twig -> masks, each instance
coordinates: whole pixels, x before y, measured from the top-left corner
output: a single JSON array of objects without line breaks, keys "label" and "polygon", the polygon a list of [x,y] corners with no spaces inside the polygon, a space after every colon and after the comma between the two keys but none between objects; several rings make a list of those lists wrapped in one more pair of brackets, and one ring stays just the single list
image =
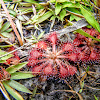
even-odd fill
[{"label": "twig", "polygon": [[25,47],[23,46],[28,46],[32,44],[33,43],[27,43],[22,46],[12,51],[5,54],[1,56],[0,57],[1,58],[8,55],[9,54],[10,54],[14,52],[23,48]]},{"label": "twig", "polygon": [[73,91],[72,87],[70,86],[68,82],[64,79],[64,80],[71,90]]},{"label": "twig", "polygon": [[56,19],[52,20],[51,27],[50,25],[50,30],[51,32],[54,25],[55,21],[55,20]]},{"label": "twig", "polygon": [[100,10],[100,8],[95,5],[93,5],[95,4],[90,1],[90,4],[96,8],[96,9]]},{"label": "twig", "polygon": [[80,100],[83,100],[82,96],[78,93],[76,91],[70,90],[55,90],[51,92],[50,93],[50,94],[54,92],[69,92],[77,94]]},{"label": "twig", "polygon": [[81,18],[83,18],[85,17],[80,14],[75,13],[68,10],[66,10],[68,13],[69,11],[69,13]]},{"label": "twig", "polygon": [[89,86],[85,84],[84,86],[85,86],[94,90],[99,90],[100,92],[100,88],[96,88]]},{"label": "twig", "polygon": [[[67,33],[72,32],[83,27],[87,26],[88,24],[88,22],[84,19],[86,18],[82,18],[82,19],[76,22],[71,26],[69,26],[60,30],[56,31],[56,33],[58,34],[58,38],[59,37]],[[45,38],[49,36],[48,35],[51,33],[47,33],[46,35],[45,33],[45,37],[43,34],[43,38],[44,36]]]}]

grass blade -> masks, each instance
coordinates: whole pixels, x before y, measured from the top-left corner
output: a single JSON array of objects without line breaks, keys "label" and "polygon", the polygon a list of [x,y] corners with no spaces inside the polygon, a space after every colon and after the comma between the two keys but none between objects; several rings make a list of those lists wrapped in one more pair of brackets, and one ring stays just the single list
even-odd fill
[{"label": "grass blade", "polygon": [[88,23],[93,26],[97,31],[98,29],[98,32],[100,32],[100,28],[99,24],[95,19],[95,18],[92,13],[85,9],[80,5],[81,12],[84,16]]},{"label": "grass blade", "polygon": [[13,80],[8,80],[10,81],[5,81],[6,84],[9,85],[15,89],[22,92],[31,93],[32,95],[32,92],[23,85]]},{"label": "grass blade", "polygon": [[92,36],[85,32],[81,29],[79,29],[75,31],[78,32],[80,34],[93,39],[100,42],[100,39],[98,39]]},{"label": "grass blade", "polygon": [[1,33],[8,29],[10,26],[10,22],[6,22],[2,27],[1,29]]},{"label": "grass blade", "polygon": [[27,72],[16,72],[11,74],[11,79],[25,79],[34,77],[35,75],[32,74],[32,71],[31,73]]},{"label": "grass blade", "polygon": [[20,63],[16,65],[13,65],[7,68],[6,71],[10,73],[13,73],[25,66],[28,62],[22,62],[24,63]]},{"label": "grass blade", "polygon": [[36,24],[38,24],[46,20],[47,19],[52,16],[52,12],[50,11],[46,12],[45,14],[38,18]]},{"label": "grass blade", "polygon": [[22,96],[14,89],[3,81],[3,84],[7,91],[17,100],[24,100]]},{"label": "grass blade", "polygon": [[38,40],[42,37],[45,31],[44,31],[40,33],[37,39]]},{"label": "grass blade", "polygon": [[[13,56],[12,54],[8,54],[8,55],[0,58],[0,60],[6,60],[10,58],[10,57],[14,57]],[[2,50],[0,50],[0,56],[7,54],[8,53]]]},{"label": "grass blade", "polygon": [[58,15],[61,10],[61,5],[57,3],[56,7],[55,8],[55,14]]}]

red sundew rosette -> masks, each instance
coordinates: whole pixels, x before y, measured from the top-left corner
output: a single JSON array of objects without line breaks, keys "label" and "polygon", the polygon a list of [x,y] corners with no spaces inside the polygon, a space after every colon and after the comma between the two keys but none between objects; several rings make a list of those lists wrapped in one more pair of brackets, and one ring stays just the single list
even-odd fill
[{"label": "red sundew rosette", "polygon": [[[38,74],[44,76],[57,76],[57,75],[62,78],[63,77],[67,77],[71,75],[72,77],[77,71],[77,69],[73,66],[71,66],[68,62],[68,58],[69,59],[73,61],[76,61],[77,56],[76,55],[74,52],[74,46],[73,44],[68,42],[64,43],[61,43],[61,42],[58,38],[56,33],[54,32],[52,33],[43,41],[39,41],[34,48],[30,50],[29,55],[28,62],[28,66],[31,66],[31,71],[32,69],[33,74]],[[69,64],[65,64],[63,67],[62,63],[64,63],[63,60],[63,58],[65,62]],[[67,54],[64,53],[67,52]]]},{"label": "red sundew rosette", "polygon": [[[93,40],[90,38],[84,36],[78,33],[77,32],[76,37],[73,42],[73,43],[75,46],[78,57],[78,60],[81,61],[87,61],[85,62],[90,61],[94,61],[99,59],[100,61],[99,57],[100,59],[100,54],[98,53],[100,50],[100,43],[97,41]],[[88,29],[90,28],[84,28],[82,29],[90,35],[99,39],[100,37],[100,33],[94,29],[92,28]]]}]

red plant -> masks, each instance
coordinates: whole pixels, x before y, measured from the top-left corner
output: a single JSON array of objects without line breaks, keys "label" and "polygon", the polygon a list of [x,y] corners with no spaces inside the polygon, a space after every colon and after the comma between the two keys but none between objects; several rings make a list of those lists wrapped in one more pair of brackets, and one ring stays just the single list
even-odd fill
[{"label": "red plant", "polygon": [[[76,49],[77,54],[78,56],[77,55],[79,62],[80,60],[83,61],[87,61],[100,60],[100,42],[94,40],[90,38],[84,36],[78,33],[76,34],[76,38],[75,38],[73,43]],[[82,29],[90,35],[99,39],[100,39],[100,33],[95,30],[96,29],[90,28],[92,29],[86,28],[84,28]]]},{"label": "red plant", "polygon": [[51,75],[56,76],[58,75],[60,77],[67,77],[71,75],[74,75],[75,74],[77,70],[76,67],[73,66],[67,61],[72,60],[70,61],[75,61],[77,60],[77,56],[74,52],[74,46],[73,44],[68,42],[64,43],[61,42],[58,38],[56,33],[54,31],[52,34],[51,32],[51,36],[50,34],[47,39],[43,41],[39,41],[36,45],[37,46],[31,49],[33,50],[30,50],[29,55],[28,62],[28,66],[31,66],[32,68],[32,70],[33,74],[38,73],[38,74],[41,73],[41,75]]},{"label": "red plant", "polygon": [[[20,61],[19,62],[20,59],[18,55],[18,52],[16,51],[12,53],[14,56],[8,59],[7,59],[5,64],[7,65],[11,64],[15,65],[19,63]],[[8,52],[15,50],[15,49],[12,45],[12,47],[6,49],[7,53]]]}]

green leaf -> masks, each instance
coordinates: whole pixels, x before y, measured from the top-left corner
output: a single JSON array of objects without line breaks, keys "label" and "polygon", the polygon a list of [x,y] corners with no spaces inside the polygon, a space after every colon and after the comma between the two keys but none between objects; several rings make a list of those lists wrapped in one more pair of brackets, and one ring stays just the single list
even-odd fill
[{"label": "green leaf", "polygon": [[39,40],[43,35],[45,31],[44,31],[40,33],[37,39]]},{"label": "green leaf", "polygon": [[16,44],[13,44],[9,45],[0,45],[0,49],[1,47],[4,48],[11,47],[15,45]]},{"label": "green leaf", "polygon": [[13,5],[9,5],[11,6],[8,8],[13,10],[15,6],[15,4],[11,4]]},{"label": "green leaf", "polygon": [[8,33],[10,32],[14,29],[10,28],[4,31]]},{"label": "green leaf", "polygon": [[89,65],[86,70],[87,73],[89,70]]},{"label": "green leaf", "polygon": [[85,26],[88,28],[92,28],[92,26],[90,25]]},{"label": "green leaf", "polygon": [[21,21],[26,21],[24,17],[20,15],[16,17]]},{"label": "green leaf", "polygon": [[36,25],[37,24],[38,24],[44,21],[50,17],[52,16],[52,12],[50,11],[47,12],[37,19]]},{"label": "green leaf", "polygon": [[82,0],[76,0],[74,1],[78,1],[78,2]]},{"label": "green leaf", "polygon": [[7,30],[10,26],[10,22],[6,22],[5,25],[4,23],[1,29],[1,33]]},{"label": "green leaf", "polygon": [[57,3],[57,5],[55,7],[55,14],[58,15],[60,13],[61,9],[61,5]]},{"label": "green leaf", "polygon": [[5,63],[7,61],[5,60],[0,60],[0,63]]},{"label": "green leaf", "polygon": [[[32,8],[19,8],[20,11],[25,14],[32,12],[33,12]],[[22,6],[25,6],[23,4],[22,2]],[[18,17],[17,16],[17,18],[18,18]]]},{"label": "green leaf", "polygon": [[71,7],[78,8],[79,8],[79,4],[77,4],[69,2],[65,2],[63,3],[62,4],[62,8],[70,7],[73,8]]},{"label": "green leaf", "polygon": [[73,21],[75,19],[72,13],[70,16],[70,21]]},{"label": "green leaf", "polygon": [[81,89],[83,89],[84,85],[84,80],[81,84]]},{"label": "green leaf", "polygon": [[15,89],[22,92],[31,93],[32,95],[32,92],[23,85],[13,80],[8,80],[10,81],[5,81],[5,83],[9,85]]},{"label": "green leaf", "polygon": [[93,39],[100,42],[100,39],[98,39],[92,36],[85,32],[81,29],[79,29],[75,31],[78,32],[80,34]]},{"label": "green leaf", "polygon": [[[1,58],[0,59],[1,60],[6,60],[10,58],[10,57],[14,57],[13,56],[12,54],[8,54],[8,55]],[[0,56],[7,54],[9,52],[7,52],[0,50]]]},{"label": "green leaf", "polygon": [[100,28],[99,24],[95,19],[94,15],[89,11],[83,8],[81,4],[80,6],[81,12],[84,16],[88,23],[93,26],[97,31],[98,29],[98,32],[100,32]]},{"label": "green leaf", "polygon": [[[22,1],[29,2],[32,6],[32,4],[36,4],[35,5],[37,9],[42,9],[44,7],[36,1],[32,0],[24,0]],[[25,3],[24,2],[24,4],[25,4]],[[26,4],[27,4],[27,3],[26,2]],[[22,5],[23,7],[23,4]],[[29,5],[29,4],[28,3],[28,5]]]},{"label": "green leaf", "polygon": [[98,98],[94,95],[95,100],[98,100]]},{"label": "green leaf", "polygon": [[57,1],[55,0],[51,0],[48,2],[54,3]]},{"label": "green leaf", "polygon": [[65,9],[61,9],[63,10],[60,12],[60,20],[62,21],[66,14],[66,10]]},{"label": "green leaf", "polygon": [[5,31],[5,32],[0,33],[5,37],[9,38],[13,37],[13,34],[9,34],[9,33]]},{"label": "green leaf", "polygon": [[61,3],[67,1],[65,0],[56,0],[56,2],[60,2]]},{"label": "green leaf", "polygon": [[36,38],[32,33],[32,37],[35,41],[36,39]]},{"label": "green leaf", "polygon": [[12,1],[15,3],[19,3],[23,0],[14,0],[16,1]]},{"label": "green leaf", "polygon": [[[81,15],[81,13],[80,10],[76,8],[73,8],[73,9],[72,8],[67,8],[68,11],[72,12],[73,14],[71,14],[71,16],[70,16],[70,21],[74,20],[75,19],[76,21],[81,20],[81,18],[77,16],[76,15]],[[74,15],[75,14],[75,15]]]},{"label": "green leaf", "polygon": [[57,17],[55,16],[53,16],[49,19],[52,20],[53,20]]},{"label": "green leaf", "polygon": [[14,89],[3,81],[3,84],[7,91],[17,100],[24,100],[22,96]]},{"label": "green leaf", "polygon": [[84,90],[82,89],[80,89],[79,92],[80,93]]},{"label": "green leaf", "polygon": [[37,85],[33,90],[32,95],[34,97],[36,93],[37,89]]},{"label": "green leaf", "polygon": [[13,15],[11,16],[16,17],[17,15],[17,14],[14,10],[10,9],[9,10],[10,15]]},{"label": "green leaf", "polygon": [[23,0],[23,1],[31,3],[36,3],[36,1],[32,0]]},{"label": "green leaf", "polygon": [[13,65],[7,68],[6,71],[10,73],[13,73],[25,66],[28,62],[22,62],[24,63],[20,63],[16,65]]},{"label": "green leaf", "polygon": [[11,74],[11,79],[25,79],[34,77],[35,75],[32,74],[32,71],[31,73],[27,72],[16,72]]},{"label": "green leaf", "polygon": [[81,18],[76,16],[72,14],[71,13],[70,20],[71,21],[73,21],[75,19],[77,21],[81,20]]},{"label": "green leaf", "polygon": [[30,20],[32,22],[30,23],[34,23],[38,21],[39,15],[38,14],[36,15]]}]

